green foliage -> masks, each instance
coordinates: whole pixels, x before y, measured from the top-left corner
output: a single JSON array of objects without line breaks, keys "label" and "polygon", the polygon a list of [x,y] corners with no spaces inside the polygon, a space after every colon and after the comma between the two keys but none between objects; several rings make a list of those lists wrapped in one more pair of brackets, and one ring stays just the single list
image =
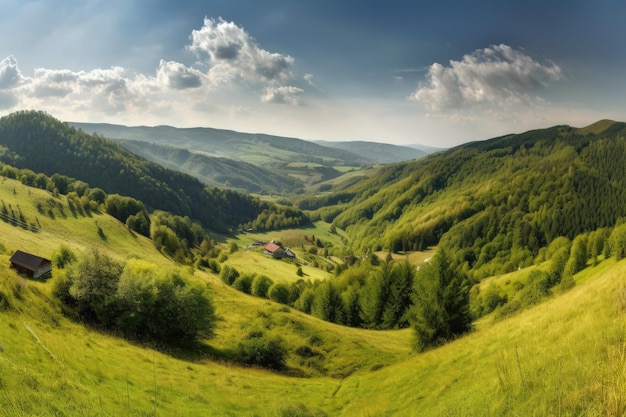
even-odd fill
[{"label": "green foliage", "polygon": [[251,286],[251,294],[258,297],[267,298],[268,296],[268,291],[273,284],[273,281],[268,277],[264,275],[256,275],[253,280]]},{"label": "green foliage", "polygon": [[251,288],[253,280],[254,280],[255,274],[242,274],[235,279],[232,283],[232,287],[238,290],[247,294],[251,294]]},{"label": "green foliage", "polygon": [[289,288],[286,284],[281,282],[277,282],[272,285],[268,290],[267,294],[268,298],[272,300],[281,304],[289,304],[291,296]]},{"label": "green foliage", "polygon": [[53,254],[52,259],[53,263],[57,268],[62,269],[74,262],[77,258],[73,251],[66,245],[61,245]]},{"label": "green foliage", "polygon": [[87,322],[108,327],[114,323],[116,315],[116,293],[119,279],[124,267],[108,256],[94,250],[82,258],[74,267],[67,272],[71,285],[69,289],[69,293],[73,299],[78,313],[81,319]]},{"label": "green foliage", "polygon": [[131,197],[123,196],[116,194],[111,194],[106,197],[105,204],[105,209],[106,213],[118,219],[123,223],[126,223],[127,219],[132,215],[136,215],[141,212],[145,211],[143,203]]},{"label": "green foliage", "polygon": [[323,320],[335,323],[343,323],[345,319],[345,307],[341,295],[334,285],[327,280],[316,287],[311,308],[311,314]]},{"label": "green foliage", "polygon": [[622,259],[626,257],[626,222],[615,226],[608,239],[607,256],[615,256],[618,260]]},{"label": "green foliage", "polygon": [[415,350],[422,351],[431,347],[435,347],[464,333],[471,329],[471,318],[469,308],[469,286],[465,278],[454,271],[451,267],[450,259],[445,252],[439,251],[428,263],[424,265],[416,275],[414,287],[414,303],[411,313],[411,324],[415,332]]},{"label": "green foliage", "polygon": [[223,282],[228,285],[232,285],[235,280],[240,276],[240,273],[235,268],[228,265],[224,265],[220,274],[220,276]]},{"label": "green foliage", "polygon": [[279,336],[273,336],[267,335],[262,332],[254,332],[247,338],[239,342],[235,356],[238,361],[245,364],[259,366],[276,370],[284,370],[286,366],[286,361],[288,356],[288,352],[283,339]]}]

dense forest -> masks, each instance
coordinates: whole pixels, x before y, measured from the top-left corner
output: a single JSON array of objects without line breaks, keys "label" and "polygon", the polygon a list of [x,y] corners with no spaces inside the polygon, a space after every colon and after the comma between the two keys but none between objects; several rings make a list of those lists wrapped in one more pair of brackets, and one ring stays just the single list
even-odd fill
[{"label": "dense forest", "polygon": [[418,250],[437,244],[455,254],[455,261],[477,278],[508,272],[532,263],[541,248],[548,246],[556,237],[563,236],[571,239],[580,234],[615,225],[626,213],[625,157],[626,153],[626,124],[603,121],[585,130],[561,126],[464,145],[417,161],[386,166],[371,178],[363,180],[345,189],[329,192],[319,198],[320,205],[306,199],[301,208],[316,208],[310,216],[332,221],[335,226],[347,230],[353,241],[355,253],[383,249],[394,252]]},{"label": "dense forest", "polygon": [[[80,180],[109,194],[115,193],[140,200],[150,210],[159,209],[197,220],[207,229],[223,232],[235,230],[241,225],[254,221],[259,214],[276,209],[274,205],[235,191],[221,188],[207,188],[198,180],[186,174],[164,168],[157,164],[147,161],[105,138],[87,134],[55,119],[43,112],[28,111],[14,113],[0,119],[0,161],[17,168],[28,169],[34,172],[74,180]],[[58,193],[66,194],[69,181],[56,184]],[[309,221],[303,216],[299,216],[304,221]],[[274,227],[285,227],[275,223]]]}]

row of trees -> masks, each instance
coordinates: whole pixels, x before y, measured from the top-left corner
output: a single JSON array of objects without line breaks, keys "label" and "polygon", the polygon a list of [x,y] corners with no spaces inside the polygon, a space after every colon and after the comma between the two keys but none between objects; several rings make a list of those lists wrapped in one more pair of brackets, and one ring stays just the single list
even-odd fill
[{"label": "row of trees", "polygon": [[368,262],[357,261],[352,267],[346,269],[334,280],[312,282],[300,279],[292,283],[276,282],[264,275],[241,274],[233,267],[226,265],[221,269],[221,278],[227,284],[243,292],[285,304],[326,321],[356,327],[375,329],[388,329],[414,327],[416,335],[416,349],[421,350],[434,346],[468,331],[472,327],[469,306],[469,281],[462,275],[457,274],[452,268],[452,261],[445,252],[440,252],[418,272],[409,262],[382,262],[375,268]]}]

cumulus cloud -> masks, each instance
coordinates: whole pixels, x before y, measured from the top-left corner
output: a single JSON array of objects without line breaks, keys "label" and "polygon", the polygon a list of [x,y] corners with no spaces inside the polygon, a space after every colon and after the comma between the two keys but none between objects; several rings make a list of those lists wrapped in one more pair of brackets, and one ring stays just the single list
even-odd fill
[{"label": "cumulus cloud", "polygon": [[199,71],[192,68],[189,68],[179,62],[161,60],[157,72],[157,78],[169,87],[174,89],[181,90],[199,87],[202,85],[202,73]]},{"label": "cumulus cloud", "polygon": [[299,103],[299,97],[303,92],[303,90],[297,87],[293,86],[288,86],[272,87],[270,86],[265,89],[264,93],[261,98],[261,101],[267,103],[272,103],[298,105]]},{"label": "cumulus cloud", "polygon": [[[205,19],[203,27],[191,33],[191,44],[186,48],[194,53],[200,60],[192,67],[180,62],[161,59],[153,74],[131,73],[125,68],[118,66],[80,71],[64,69],[35,68],[31,78],[21,72],[16,59],[12,55],[0,60],[0,109],[41,108],[60,117],[92,117],[98,114],[122,118],[130,114],[141,114],[148,119],[151,115],[160,121],[163,115],[177,113],[179,117],[190,118],[189,113],[203,113],[198,109],[205,109],[218,103],[224,108],[254,108],[259,102],[298,105],[304,90],[288,84],[295,78],[292,72],[293,60],[290,56],[267,51],[259,47],[255,39],[234,23],[221,20]],[[311,82],[312,75],[306,74],[301,82]]]},{"label": "cumulus cloud", "polygon": [[227,22],[221,19],[217,20],[205,18],[203,28],[192,31],[191,37],[192,43],[187,48],[202,59],[208,57],[210,68],[207,75],[216,82],[227,82],[233,79],[241,79],[246,81],[279,82],[292,78],[293,58],[288,55],[270,52],[261,48],[255,39],[244,30],[233,22]]},{"label": "cumulus cloud", "polygon": [[0,63],[0,89],[8,89],[17,87],[26,83],[30,80],[22,74],[18,66],[17,60],[11,55],[2,60]]},{"label": "cumulus cloud", "polygon": [[540,100],[536,94],[545,86],[564,77],[561,68],[553,62],[541,63],[523,52],[502,44],[479,50],[464,56],[461,61],[451,61],[447,67],[435,62],[429,67],[425,83],[419,85],[409,98],[423,103],[429,110],[438,111],[457,110],[479,106],[510,106],[520,104],[532,104]]}]

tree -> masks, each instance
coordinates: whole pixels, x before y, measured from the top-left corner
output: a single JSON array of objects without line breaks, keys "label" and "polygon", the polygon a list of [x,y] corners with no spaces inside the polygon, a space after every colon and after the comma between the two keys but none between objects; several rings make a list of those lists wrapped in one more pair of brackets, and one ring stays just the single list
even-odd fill
[{"label": "tree", "polygon": [[90,254],[83,258],[68,274],[71,284],[69,291],[75,301],[79,315],[85,321],[109,327],[115,319],[115,310],[117,285],[123,269],[122,265],[118,263],[108,256],[94,249]]},{"label": "tree", "polygon": [[251,289],[251,294],[255,296],[260,297],[267,298],[269,288],[273,285],[273,281],[268,277],[264,275],[258,275],[253,278]]},{"label": "tree", "polygon": [[391,263],[385,262],[371,275],[362,288],[359,299],[360,305],[361,318],[364,326],[368,328],[379,328],[381,323],[385,305],[388,299],[392,268]]},{"label": "tree", "polygon": [[587,237],[583,235],[579,235],[573,241],[570,255],[563,272],[564,277],[571,277],[580,271],[585,268],[587,261],[588,257],[587,250]]},{"label": "tree", "polygon": [[391,280],[388,295],[384,305],[381,320],[381,327],[388,329],[398,327],[406,327],[408,324],[406,316],[406,312],[412,304],[411,295],[415,273],[415,268],[407,261],[394,264],[391,273]]},{"label": "tree", "polygon": [[288,304],[290,300],[290,293],[289,288],[286,284],[278,282],[273,284],[268,290],[267,293],[268,298],[276,302],[283,304]]},{"label": "tree", "polygon": [[319,284],[315,290],[313,302],[311,310],[313,315],[323,320],[335,323],[343,323],[345,319],[345,307],[341,295],[332,283],[328,281]]},{"label": "tree", "polygon": [[450,259],[445,251],[440,250],[431,260],[422,267],[415,277],[413,297],[414,303],[410,313],[411,324],[415,332],[415,350],[422,351],[431,347],[435,347],[464,333],[471,329],[471,319],[469,307],[469,291],[470,287],[465,277],[452,269]]}]

